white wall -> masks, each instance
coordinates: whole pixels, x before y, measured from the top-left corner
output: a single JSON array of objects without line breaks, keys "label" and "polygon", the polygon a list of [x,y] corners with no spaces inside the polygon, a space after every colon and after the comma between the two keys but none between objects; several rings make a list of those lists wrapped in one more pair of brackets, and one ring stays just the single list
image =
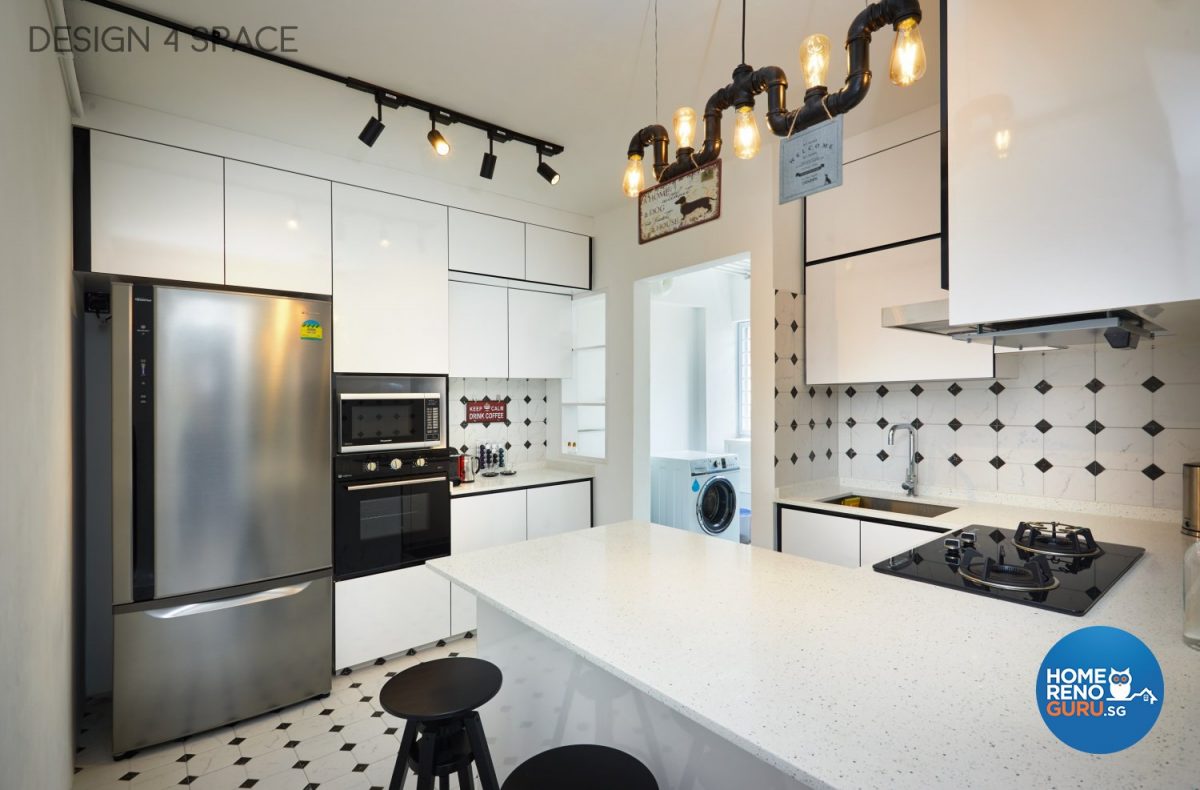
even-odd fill
[{"label": "white wall", "polygon": [[[718,220],[639,246],[636,239],[636,205],[632,200],[596,219],[594,251],[594,286],[608,293],[608,463],[597,468],[597,523],[649,516],[649,369],[647,335],[649,328],[649,286],[642,280],[717,259],[749,255],[751,262],[750,300],[752,341],[753,507],[760,514],[770,513],[773,484],[773,420],[774,288],[798,290],[800,281],[799,204],[778,205],[778,141],[766,133],[761,154],[748,162],[729,156],[723,158],[722,215]],[[753,543],[769,547],[773,541],[770,528],[758,528],[753,533]],[[614,183],[621,159],[614,159]],[[769,525],[769,517],[757,522]]]},{"label": "white wall", "polygon": [[0,50],[0,198],[0,237],[3,241],[1,306],[6,338],[0,345],[0,415],[0,445],[6,462],[0,480],[0,682],[0,788],[65,790],[72,782],[73,727],[72,622],[72,431],[71,378],[72,282],[70,272],[70,124],[60,70],[52,53],[29,54],[18,33],[49,22],[42,0],[10,0],[0,5],[0,28],[14,33]]},{"label": "white wall", "polygon": [[650,343],[650,366],[651,454],[705,449],[706,441],[704,429],[706,413],[705,386],[706,373],[705,356],[705,308],[656,300],[651,302]]}]

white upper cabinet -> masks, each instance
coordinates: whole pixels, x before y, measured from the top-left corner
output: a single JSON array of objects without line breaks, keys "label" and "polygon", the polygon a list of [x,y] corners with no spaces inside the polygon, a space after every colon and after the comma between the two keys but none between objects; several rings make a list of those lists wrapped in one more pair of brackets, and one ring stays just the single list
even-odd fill
[{"label": "white upper cabinet", "polygon": [[449,327],[449,376],[468,378],[507,378],[509,374],[508,290],[503,287],[452,281],[449,285],[450,322]]},{"label": "white upper cabinet", "polygon": [[225,231],[226,283],[230,285],[320,294],[331,293],[331,183],[325,180],[227,159],[225,163]]},{"label": "white upper cabinet", "polygon": [[90,135],[91,270],[96,272],[205,283],[224,283],[222,158],[96,131]]},{"label": "white upper cabinet", "polygon": [[572,372],[572,301],[569,295],[509,289],[509,378],[569,378]]},{"label": "white upper cabinet", "polygon": [[1200,7],[1196,2],[1139,3],[1127,13],[1102,12],[1092,0],[949,0],[945,13],[948,129],[950,320],[954,324],[1015,319],[1200,298],[1200,171],[1194,150],[1200,135],[1200,83],[1195,80]]},{"label": "white upper cabinet", "polygon": [[523,223],[480,213],[449,208],[449,268],[453,270],[516,279],[525,279],[525,227]]},{"label": "white upper cabinet", "polygon": [[863,156],[844,165],[842,186],[807,197],[805,204],[805,258],[809,262],[941,233],[941,194],[940,135],[935,124],[932,132],[913,140]]},{"label": "white upper cabinet", "polygon": [[590,528],[592,524],[591,481],[537,487],[528,489],[528,509],[527,536],[530,540],[551,535]]},{"label": "white upper cabinet", "polygon": [[338,183],[333,186],[333,241],[334,369],[339,372],[440,374],[448,372],[448,343],[447,207]]},{"label": "white upper cabinet", "polygon": [[816,384],[927,380],[992,377],[994,372],[991,346],[965,343],[943,336],[882,327],[881,310],[890,306],[943,299],[946,293],[940,289],[941,239],[933,239],[806,267],[805,352],[806,382]]},{"label": "white upper cabinet", "polygon": [[585,289],[590,288],[590,237],[535,225],[526,224],[525,229],[525,279],[532,282],[547,283]]}]

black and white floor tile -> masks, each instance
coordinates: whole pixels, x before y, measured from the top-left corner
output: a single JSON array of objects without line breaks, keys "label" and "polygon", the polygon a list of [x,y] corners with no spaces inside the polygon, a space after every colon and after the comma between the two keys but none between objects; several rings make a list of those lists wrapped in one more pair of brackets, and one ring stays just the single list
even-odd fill
[{"label": "black and white floor tile", "polygon": [[475,641],[459,639],[439,648],[433,648],[334,677],[331,696],[309,701],[242,722],[141,751],[115,762],[110,753],[109,709],[105,701],[91,704],[84,714],[77,742],[76,772],[73,790],[166,790],[173,787],[194,790],[234,790],[242,787],[257,790],[366,790],[388,787],[404,723],[383,712],[378,700],[379,691],[391,676],[417,663],[453,655],[475,655]]}]

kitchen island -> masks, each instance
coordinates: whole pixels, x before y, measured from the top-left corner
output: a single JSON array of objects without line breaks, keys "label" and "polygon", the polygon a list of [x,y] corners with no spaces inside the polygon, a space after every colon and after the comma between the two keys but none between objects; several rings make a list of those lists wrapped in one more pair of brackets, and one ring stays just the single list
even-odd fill
[{"label": "kitchen island", "polygon": [[[602,742],[634,753],[653,770],[663,788],[912,787],[1011,786],[1018,783],[1041,787],[1195,787],[1200,775],[1200,751],[1194,747],[1195,724],[1200,718],[1200,654],[1183,645],[1180,635],[1180,551],[1177,526],[1136,524],[1122,531],[1121,541],[1146,547],[1146,556],[1082,619],[889,577],[867,568],[843,568],[641,522],[628,522],[432,561],[428,566],[480,597],[479,654],[504,670],[505,688],[482,712],[501,778],[526,757],[560,743]],[[1062,636],[1090,624],[1130,629],[1149,645],[1162,665],[1166,686],[1159,723],[1140,743],[1107,757],[1084,754],[1061,744],[1042,723],[1034,697],[1035,676],[1046,651]]]}]

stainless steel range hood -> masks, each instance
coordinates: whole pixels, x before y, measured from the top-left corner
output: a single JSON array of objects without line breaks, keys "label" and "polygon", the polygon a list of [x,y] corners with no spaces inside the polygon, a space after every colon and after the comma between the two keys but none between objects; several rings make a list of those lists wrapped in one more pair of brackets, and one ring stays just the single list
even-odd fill
[{"label": "stainless steel range hood", "polygon": [[951,324],[949,320],[949,300],[935,301],[889,307],[882,310],[882,325],[886,328],[897,328],[943,335],[967,342],[985,342],[1000,348],[1016,350],[1059,349],[1077,345],[1089,345],[1104,341],[1114,348],[1135,348],[1141,338],[1151,338],[1164,328],[1130,310],[1123,309],[1072,315],[979,324]]}]

